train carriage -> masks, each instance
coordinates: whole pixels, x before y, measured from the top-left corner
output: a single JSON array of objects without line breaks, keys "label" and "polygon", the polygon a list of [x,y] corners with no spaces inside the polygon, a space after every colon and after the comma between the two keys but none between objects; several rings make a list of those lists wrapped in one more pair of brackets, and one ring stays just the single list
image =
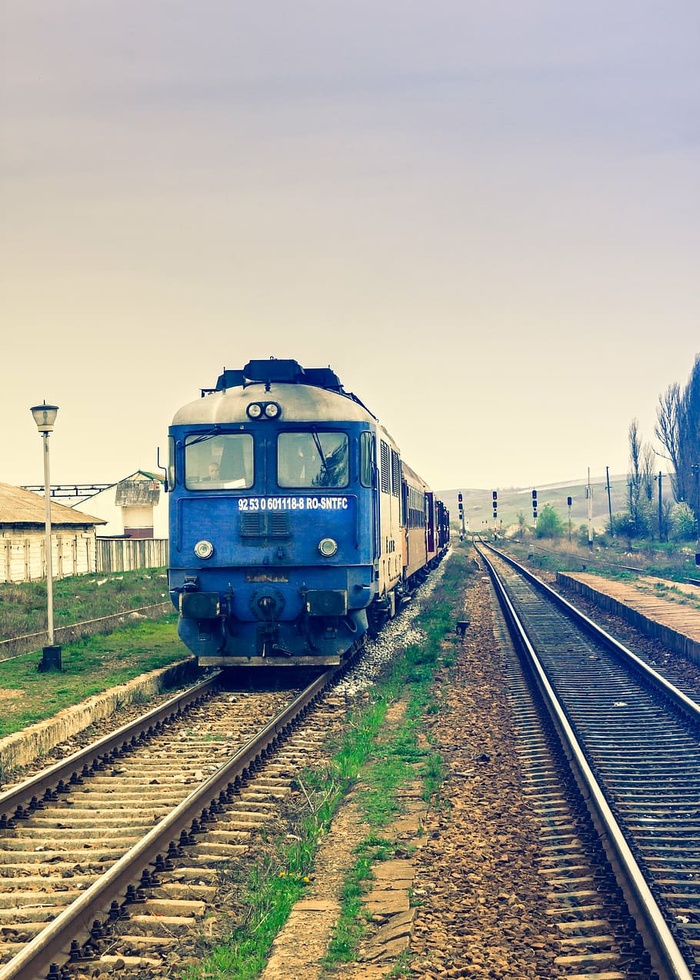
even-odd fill
[{"label": "train carriage", "polygon": [[424,574],[428,559],[428,540],[429,514],[427,494],[428,488],[427,484],[404,462],[402,466],[404,524],[404,565],[403,572],[404,580],[408,587]]},{"label": "train carriage", "polygon": [[331,664],[340,662],[369,629],[376,630],[396,609],[395,597],[406,578],[402,464],[397,444],[356,396],[346,392],[331,369],[303,369],[295,360],[250,361],[242,371],[223,371],[214,389],[202,389],[202,397],[178,410],[169,429],[170,553],[170,593],[179,614],[179,635],[203,665],[244,665]]}]

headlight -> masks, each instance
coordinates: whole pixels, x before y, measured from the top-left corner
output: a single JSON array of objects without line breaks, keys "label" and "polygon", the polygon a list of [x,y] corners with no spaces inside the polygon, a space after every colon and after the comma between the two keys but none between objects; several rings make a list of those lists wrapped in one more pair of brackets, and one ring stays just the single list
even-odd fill
[{"label": "headlight", "polygon": [[194,547],[194,554],[200,559],[208,559],[214,554],[214,547],[212,543],[207,540],[199,540]]},{"label": "headlight", "polygon": [[321,540],[318,545],[318,550],[323,557],[332,557],[338,552],[338,544],[333,538],[328,537]]},{"label": "headlight", "polygon": [[253,420],[264,419],[275,419],[281,416],[282,410],[281,406],[277,403],[273,402],[253,402],[247,406],[246,411],[249,418]]}]

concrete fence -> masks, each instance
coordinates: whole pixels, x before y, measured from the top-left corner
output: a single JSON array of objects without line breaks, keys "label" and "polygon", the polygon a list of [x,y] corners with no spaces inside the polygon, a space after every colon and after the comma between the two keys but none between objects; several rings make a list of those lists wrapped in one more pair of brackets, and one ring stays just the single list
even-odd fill
[{"label": "concrete fence", "polygon": [[151,539],[103,538],[97,537],[96,542],[96,572],[103,574],[147,568],[160,568],[168,565],[168,539]]}]

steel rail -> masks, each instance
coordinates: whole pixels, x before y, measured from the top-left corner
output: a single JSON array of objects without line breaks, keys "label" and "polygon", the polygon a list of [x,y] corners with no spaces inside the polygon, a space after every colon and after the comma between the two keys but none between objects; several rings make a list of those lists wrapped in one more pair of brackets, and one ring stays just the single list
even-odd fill
[{"label": "steel rail", "polygon": [[264,754],[286,729],[305,713],[313,702],[343,668],[336,667],[317,678],[285,708],[120,859],[97,881],[57,917],[7,964],[0,967],[0,980],[36,980],[54,965],[69,958],[65,945],[76,938],[88,940],[94,920],[107,915],[114,900],[140,879],[142,871],[154,862],[182,832],[191,826],[196,814],[204,810],[238,777]]},{"label": "steel rail", "polygon": [[41,805],[43,795],[54,791],[60,783],[68,784],[74,776],[79,777],[83,771],[103,756],[121,748],[135,738],[167,720],[180,714],[188,705],[209,693],[218,682],[219,674],[217,673],[173,697],[163,704],[151,710],[51,766],[32,776],[0,794],[0,820],[3,816],[9,819],[20,808],[28,808],[32,810]]},{"label": "steel rail", "polygon": [[[578,624],[584,627],[595,639],[604,643],[608,649],[664,694],[694,722],[700,725],[700,705],[685,694],[606,631],[534,574],[511,557],[493,548],[484,542],[480,543],[513,568],[563,610]],[[483,553],[479,552],[485,560]]]},{"label": "steel rail", "polygon": [[693,980],[693,976],[635,859],[592,771],[564,710],[551,685],[541,662],[493,564],[483,552],[476,549],[487,567],[504,614],[516,642],[532,670],[548,711],[560,735],[571,766],[594,822],[599,832],[617,879],[647,947],[653,966],[661,980]]}]

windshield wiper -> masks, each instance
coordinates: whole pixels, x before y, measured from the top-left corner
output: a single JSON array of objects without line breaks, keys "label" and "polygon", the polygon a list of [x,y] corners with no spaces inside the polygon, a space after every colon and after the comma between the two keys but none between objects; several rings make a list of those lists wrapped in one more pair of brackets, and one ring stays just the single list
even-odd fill
[{"label": "windshield wiper", "polygon": [[319,435],[316,431],[312,431],[311,434],[320,457],[324,472],[327,478],[330,476],[330,468],[323,451]]}]

